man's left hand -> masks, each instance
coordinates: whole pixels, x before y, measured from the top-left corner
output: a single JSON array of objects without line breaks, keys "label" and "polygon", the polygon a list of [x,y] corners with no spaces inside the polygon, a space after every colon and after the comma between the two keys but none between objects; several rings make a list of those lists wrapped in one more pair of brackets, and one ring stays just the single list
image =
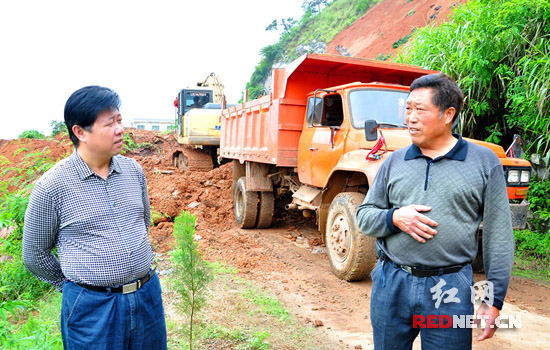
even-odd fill
[{"label": "man's left hand", "polygon": [[476,319],[479,320],[483,319],[485,322],[485,327],[482,332],[477,336],[477,340],[480,341],[491,338],[497,330],[497,326],[494,321],[500,316],[500,310],[494,306],[489,305],[485,303],[482,303],[476,313]]}]

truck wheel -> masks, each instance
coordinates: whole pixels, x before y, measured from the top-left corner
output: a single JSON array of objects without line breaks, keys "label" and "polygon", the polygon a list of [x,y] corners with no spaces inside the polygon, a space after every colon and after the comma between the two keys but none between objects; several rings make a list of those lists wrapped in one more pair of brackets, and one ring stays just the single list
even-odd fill
[{"label": "truck wheel", "polygon": [[353,192],[344,192],[337,195],[332,202],[329,210],[326,228],[325,239],[329,261],[334,274],[341,279],[348,281],[361,280],[370,274],[376,262],[377,258],[375,247],[375,238],[364,235],[357,226],[356,221],[356,209],[364,201],[364,194]]},{"label": "truck wheel", "polygon": [[253,228],[256,222],[258,207],[258,192],[247,191],[245,187],[245,177],[240,177],[235,185],[234,194],[234,208],[236,221],[239,227],[244,229]]},{"label": "truck wheel", "polygon": [[274,213],[274,196],[272,192],[268,192],[262,191],[260,194],[260,201],[257,221],[256,228],[268,228],[271,224]]}]

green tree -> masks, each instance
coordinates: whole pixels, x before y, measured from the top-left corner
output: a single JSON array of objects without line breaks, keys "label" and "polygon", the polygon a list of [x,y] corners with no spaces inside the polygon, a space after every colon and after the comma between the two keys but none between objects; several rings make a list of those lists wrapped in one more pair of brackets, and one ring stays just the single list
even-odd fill
[{"label": "green tree", "polygon": [[451,21],[438,26],[426,27],[417,31],[412,41],[397,61],[420,65],[426,68],[442,71],[455,78],[465,93],[465,107],[458,130],[466,136],[480,136],[488,141],[510,143],[514,133],[522,134],[527,141],[527,153],[537,153],[544,157],[548,155],[550,144],[550,122],[548,117],[550,110],[550,78],[550,2],[546,0],[471,0],[466,5],[456,9]]},{"label": "green tree", "polygon": [[62,121],[58,121],[52,120],[50,124],[51,128],[52,126],[52,131],[51,135],[52,137],[56,136],[61,133],[65,133],[68,134],[68,132],[66,124]]},{"label": "green tree", "polygon": [[199,245],[194,239],[196,217],[186,211],[182,211],[174,220],[174,229],[173,233],[175,240],[175,249],[172,253],[172,260],[174,268],[174,287],[181,297],[180,308],[188,317],[189,321],[189,346],[191,350],[193,349],[193,327],[198,312],[206,303],[205,293],[208,285],[213,280],[212,268],[208,262],[203,259],[201,254],[198,249]]},{"label": "green tree", "polygon": [[37,139],[44,139],[46,138],[44,134],[43,134],[37,130],[26,130],[28,131],[23,131],[18,137],[18,138]]}]

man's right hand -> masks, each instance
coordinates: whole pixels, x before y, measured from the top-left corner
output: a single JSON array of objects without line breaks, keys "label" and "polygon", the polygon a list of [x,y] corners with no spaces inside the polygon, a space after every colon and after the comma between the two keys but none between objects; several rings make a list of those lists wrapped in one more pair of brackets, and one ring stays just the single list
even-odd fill
[{"label": "man's right hand", "polygon": [[433,238],[438,232],[431,227],[435,227],[439,224],[420,212],[426,212],[431,210],[431,207],[423,205],[410,205],[394,210],[392,219],[394,226],[406,233],[419,242],[425,243],[427,239]]}]

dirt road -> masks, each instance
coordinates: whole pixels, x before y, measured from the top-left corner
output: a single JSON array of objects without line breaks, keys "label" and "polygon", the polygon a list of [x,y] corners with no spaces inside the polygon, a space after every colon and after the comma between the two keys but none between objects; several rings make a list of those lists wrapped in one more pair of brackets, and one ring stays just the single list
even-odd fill
[{"label": "dirt road", "polygon": [[[349,283],[338,279],[331,273],[326,255],[322,246],[310,244],[319,241],[320,237],[311,222],[298,227],[293,225],[263,230],[241,230],[234,228],[222,233],[234,237],[235,241],[251,240],[254,244],[248,251],[251,256],[261,257],[261,263],[244,271],[248,278],[255,280],[275,291],[284,305],[306,323],[321,325],[318,329],[326,334],[331,340],[340,342],[342,350],[355,348],[372,349],[372,333],[369,316],[371,280]],[[548,304],[549,286],[534,283],[530,280],[514,278],[511,283],[508,300],[501,314],[519,316],[522,328],[512,330],[500,329],[494,338],[483,342],[474,342],[474,349],[547,349],[550,342],[550,312]],[[476,275],[476,280],[482,280],[484,275]],[[418,340],[413,348],[420,349]],[[232,256],[226,255],[231,260]]]}]

